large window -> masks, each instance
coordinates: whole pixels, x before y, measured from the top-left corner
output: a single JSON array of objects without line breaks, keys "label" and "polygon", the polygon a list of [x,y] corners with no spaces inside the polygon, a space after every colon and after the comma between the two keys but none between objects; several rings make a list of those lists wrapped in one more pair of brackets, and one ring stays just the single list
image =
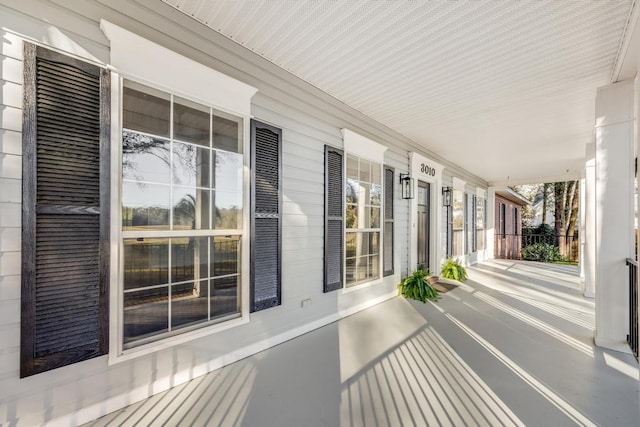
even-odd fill
[{"label": "large window", "polygon": [[502,239],[506,238],[506,205],[503,203],[499,203],[499,229],[498,227],[499,234]]},{"label": "large window", "polygon": [[477,251],[481,251],[485,249],[485,202],[483,198],[476,198],[476,247]]},{"label": "large window", "polygon": [[174,333],[240,316],[241,250],[243,207],[243,120],[196,103],[125,80],[123,92],[122,180],[123,334],[123,346],[127,348]]},{"label": "large window", "polygon": [[452,256],[460,256],[464,254],[464,225],[465,221],[464,212],[464,193],[459,190],[453,190],[452,211],[452,228],[453,232],[452,235],[453,245]]},{"label": "large window", "polygon": [[347,158],[346,191],[345,241],[346,285],[348,287],[376,279],[381,277],[381,259],[380,255],[382,176],[382,169],[381,164],[360,158],[349,154]]}]

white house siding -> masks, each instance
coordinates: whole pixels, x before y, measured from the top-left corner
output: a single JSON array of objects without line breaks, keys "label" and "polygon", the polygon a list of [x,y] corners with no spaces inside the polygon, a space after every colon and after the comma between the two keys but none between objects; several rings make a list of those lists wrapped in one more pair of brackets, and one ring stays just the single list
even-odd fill
[{"label": "white house siding", "polygon": [[[74,0],[0,0],[0,22],[2,29],[2,93],[0,114],[0,425],[37,425],[51,421],[64,425],[82,423],[283,341],[378,302],[393,295],[399,278],[408,271],[408,202],[399,196],[398,174],[408,172],[408,152],[417,150],[440,162],[468,181],[482,182],[433,153],[425,152],[406,139],[243,48],[156,0],[111,0],[78,2]],[[19,375],[20,317],[21,208],[22,40],[30,40],[105,65],[109,57],[108,42],[99,28],[99,19],[105,19],[259,89],[252,102],[252,113],[255,119],[283,128],[283,237],[282,305],[252,314],[249,323],[160,351],[109,366],[107,355],[22,379]],[[374,285],[347,292],[323,293],[324,144],[342,147],[341,128],[349,128],[387,146],[384,162],[396,169],[395,226],[395,274]],[[301,300],[311,299],[311,305],[301,309]],[[189,78],[176,70],[176,79]]]}]

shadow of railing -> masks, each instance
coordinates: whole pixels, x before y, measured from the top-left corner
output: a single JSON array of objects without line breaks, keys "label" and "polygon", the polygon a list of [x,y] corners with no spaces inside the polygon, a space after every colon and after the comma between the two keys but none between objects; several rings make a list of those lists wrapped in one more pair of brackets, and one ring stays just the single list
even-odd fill
[{"label": "shadow of railing", "polygon": [[341,426],[378,425],[524,425],[517,417],[472,370],[454,351],[433,328],[425,326],[397,346],[388,351],[343,382],[341,405]]},{"label": "shadow of railing", "polygon": [[241,361],[225,368],[197,378],[141,401],[87,424],[92,427],[131,425],[173,425],[230,426],[241,425],[251,396],[252,386],[258,370],[248,361]]}]

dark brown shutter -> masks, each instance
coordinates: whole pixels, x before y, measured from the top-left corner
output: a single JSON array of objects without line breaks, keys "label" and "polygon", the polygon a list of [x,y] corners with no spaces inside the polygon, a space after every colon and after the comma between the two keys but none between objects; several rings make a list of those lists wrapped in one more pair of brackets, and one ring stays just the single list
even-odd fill
[{"label": "dark brown shutter", "polygon": [[471,253],[470,227],[469,219],[470,203],[470,196],[468,193],[464,193],[464,210],[463,208],[464,224],[463,237],[465,244],[465,254]]},{"label": "dark brown shutter", "polygon": [[324,292],[334,291],[343,287],[344,234],[343,225],[344,219],[343,206],[344,200],[343,187],[343,151],[325,145],[325,238],[324,271]]},{"label": "dark brown shutter", "polygon": [[110,90],[110,76],[108,70],[29,44],[25,42],[24,65],[23,153],[22,306],[21,345],[21,378],[108,353],[109,168]]},{"label": "dark brown shutter", "polygon": [[276,306],[281,304],[281,235],[282,213],[282,188],[281,175],[282,133],[281,129],[252,120],[251,125],[251,141],[252,149],[251,158],[253,163],[251,197],[252,202],[251,217],[251,308],[252,312]]},{"label": "dark brown shutter", "polygon": [[384,262],[383,269],[384,276],[388,276],[394,274],[394,169],[385,165],[384,172],[384,249],[383,258]]},{"label": "dark brown shutter", "polygon": [[472,252],[477,252],[477,229],[478,231],[477,224],[477,196],[473,194],[472,199],[472,205],[471,209],[472,213],[471,215],[472,227],[472,237],[471,235],[472,243]]}]

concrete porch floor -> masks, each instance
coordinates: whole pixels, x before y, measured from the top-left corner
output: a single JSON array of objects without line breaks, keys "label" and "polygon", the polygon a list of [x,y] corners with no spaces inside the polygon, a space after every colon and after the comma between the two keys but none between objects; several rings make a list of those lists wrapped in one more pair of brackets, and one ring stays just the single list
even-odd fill
[{"label": "concrete porch floor", "polygon": [[87,425],[94,426],[174,425],[213,426],[493,426],[503,425],[552,426],[640,426],[638,364],[632,355],[603,350],[593,346],[594,303],[580,295],[576,267],[516,261],[497,260],[470,268],[468,282],[443,295],[439,302],[426,304],[394,298],[364,311],[105,416]]}]

